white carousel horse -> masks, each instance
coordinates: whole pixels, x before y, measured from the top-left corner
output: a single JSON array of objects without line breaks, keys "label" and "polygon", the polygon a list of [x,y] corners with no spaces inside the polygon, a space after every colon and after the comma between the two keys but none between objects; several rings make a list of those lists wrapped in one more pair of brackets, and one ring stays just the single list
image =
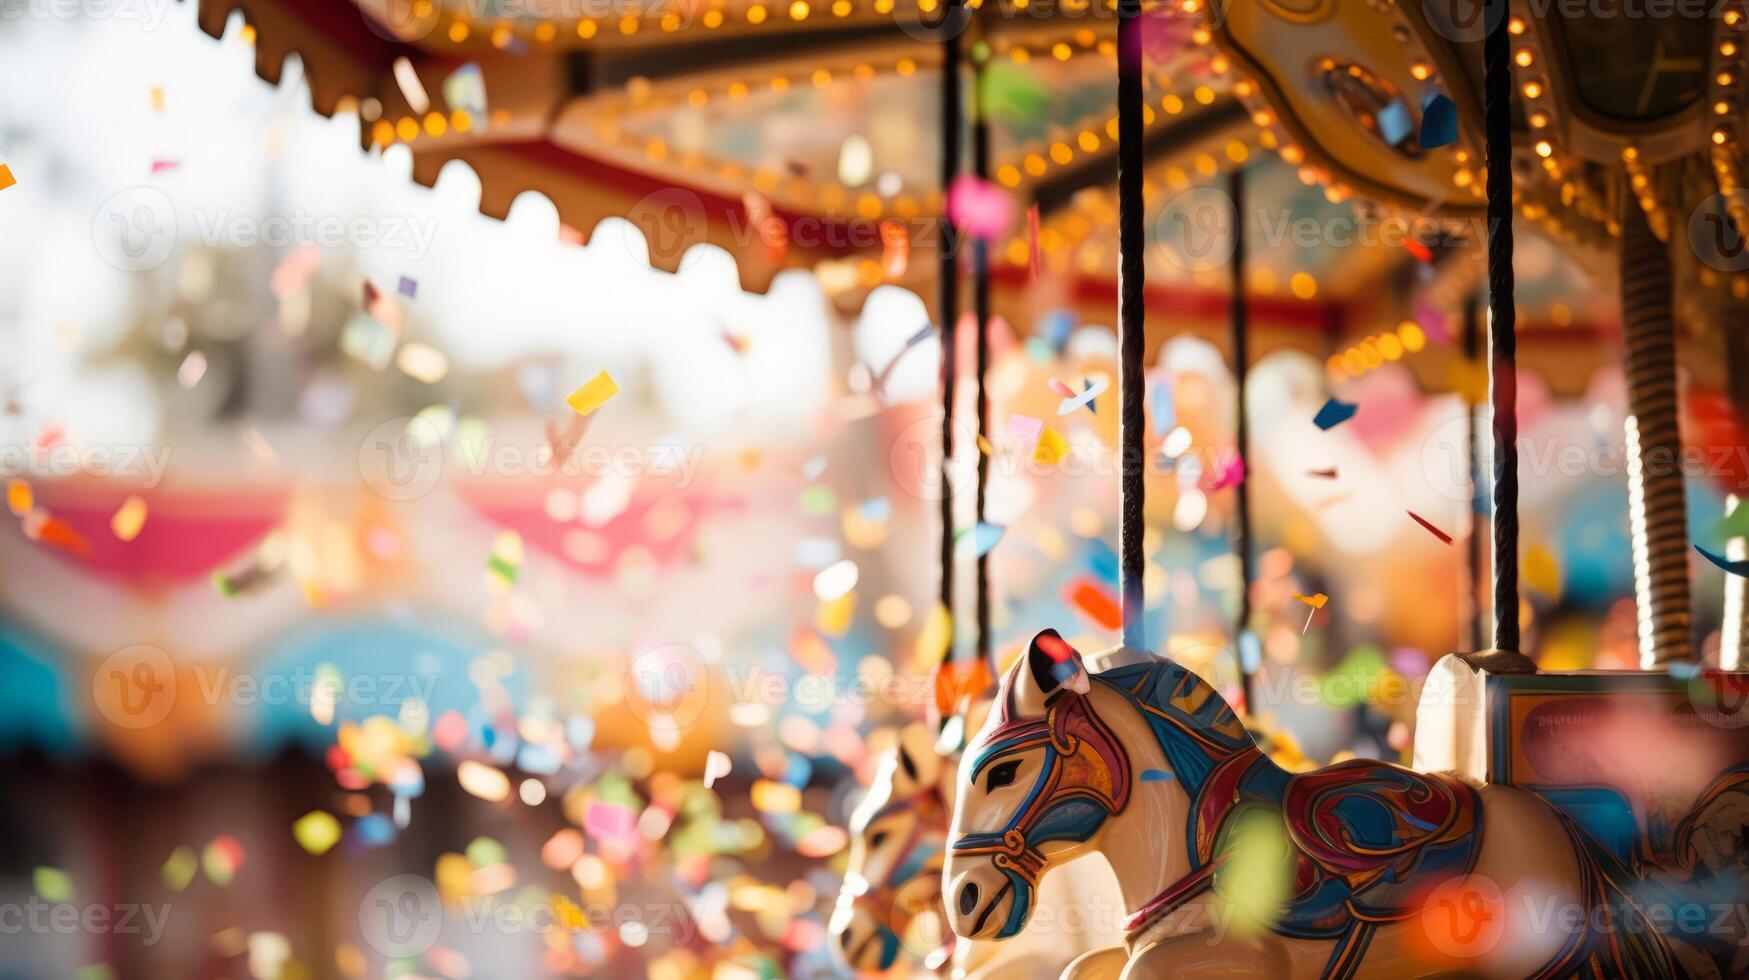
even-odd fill
[{"label": "white carousel horse", "polygon": [[[1114,880],[1101,861],[1086,862],[1045,884],[1040,894],[1060,916],[1003,944],[957,941],[946,930],[941,900],[941,875],[950,818],[949,809],[959,756],[938,752],[930,725],[912,724],[901,731],[897,744],[884,754],[871,785],[850,821],[851,842],[845,882],[830,924],[830,942],[847,966],[860,976],[891,976],[909,971],[975,980],[1000,976],[1007,980],[1054,980],[1075,957],[1101,947],[1121,955],[1121,911],[1111,897]],[[981,723],[991,702],[973,706],[966,731]]]},{"label": "white carousel horse", "polygon": [[[1141,652],[1121,647],[1095,658],[1093,671],[1054,631],[1044,631],[1003,679],[992,715],[965,751],[944,878],[944,900],[953,932],[974,942],[1018,936],[1040,903],[1039,885],[1051,868],[1090,853],[1103,853],[1114,870],[1128,915],[1121,977],[1217,976],[1322,977],[1479,976],[1718,976],[1715,965],[1694,947],[1662,935],[1643,907],[1649,887],[1573,822],[1530,792],[1363,759],[1292,775],[1263,756],[1224,701],[1191,671]],[[1273,836],[1279,894],[1260,912],[1245,893],[1257,878],[1256,836],[1235,831],[1258,827]],[[1105,957],[1072,963],[1064,977],[1118,975]]]}]

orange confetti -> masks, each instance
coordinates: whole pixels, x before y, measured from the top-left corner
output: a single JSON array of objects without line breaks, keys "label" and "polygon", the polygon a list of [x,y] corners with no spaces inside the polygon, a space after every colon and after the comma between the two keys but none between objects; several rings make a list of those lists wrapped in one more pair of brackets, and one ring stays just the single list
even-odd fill
[{"label": "orange confetti", "polygon": [[130,495],[111,518],[111,528],[116,537],[124,542],[131,542],[139,535],[147,518],[148,508],[145,500],[137,495]]},{"label": "orange confetti", "polygon": [[8,508],[15,515],[22,516],[30,511],[34,504],[34,494],[30,485],[26,480],[14,478],[8,482],[7,491]]},{"label": "orange confetti", "polygon": [[944,718],[957,712],[962,705],[977,699],[994,684],[990,666],[983,657],[974,657],[941,664],[935,675],[935,701],[938,712]]},{"label": "orange confetti", "polygon": [[1110,593],[1091,578],[1082,577],[1069,585],[1065,595],[1065,601],[1072,608],[1080,612],[1096,625],[1108,630],[1117,630],[1122,624],[1121,610],[1117,601]]},{"label": "orange confetti", "polygon": [[90,556],[91,547],[88,541],[70,526],[53,517],[48,517],[43,523],[38,531],[38,539],[45,543],[82,557]]}]

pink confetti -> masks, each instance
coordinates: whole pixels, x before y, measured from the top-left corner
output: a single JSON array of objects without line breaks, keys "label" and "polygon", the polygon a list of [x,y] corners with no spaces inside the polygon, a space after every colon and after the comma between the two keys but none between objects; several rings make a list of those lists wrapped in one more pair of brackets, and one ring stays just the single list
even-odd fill
[{"label": "pink confetti", "polygon": [[1004,237],[1012,226],[1015,217],[1013,201],[1006,192],[972,175],[962,175],[954,180],[948,193],[947,208],[951,222],[961,231],[986,240],[995,240]]}]

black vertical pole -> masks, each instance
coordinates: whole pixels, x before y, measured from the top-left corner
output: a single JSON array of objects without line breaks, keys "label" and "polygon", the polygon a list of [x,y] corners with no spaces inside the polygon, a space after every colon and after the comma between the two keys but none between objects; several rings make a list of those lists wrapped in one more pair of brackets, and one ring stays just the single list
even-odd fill
[{"label": "black vertical pole", "polygon": [[1246,712],[1253,712],[1253,671],[1245,662],[1246,637],[1250,627],[1252,609],[1250,592],[1254,576],[1254,563],[1251,546],[1250,475],[1249,429],[1247,408],[1248,346],[1248,305],[1246,293],[1246,206],[1244,169],[1240,165],[1229,174],[1228,182],[1233,211],[1231,231],[1232,239],[1230,313],[1230,336],[1235,382],[1236,420],[1235,449],[1246,470],[1235,489],[1235,514],[1231,544],[1239,561],[1239,601],[1235,631],[1235,642]]},{"label": "black vertical pole", "polygon": [[1118,90],[1117,94],[1119,259],[1118,279],[1120,386],[1120,554],[1123,642],[1128,646],[1145,650],[1143,577],[1144,495],[1144,458],[1143,365],[1145,354],[1143,195],[1143,133],[1141,0],[1118,0]]},{"label": "black vertical pole", "polygon": [[1507,8],[1510,0],[1487,0],[1484,22],[1488,27],[1484,42],[1484,91],[1491,367],[1490,388],[1493,436],[1493,584],[1494,630],[1491,652],[1494,670],[1534,671],[1534,663],[1520,652],[1518,569],[1518,491],[1516,395],[1516,342],[1513,255],[1513,190],[1510,106],[1511,86]]},{"label": "black vertical pole", "polygon": [[949,626],[944,662],[954,660],[954,505],[950,471],[954,450],[954,412],[956,383],[956,323],[958,307],[957,238],[946,208],[947,196],[960,168],[960,134],[963,110],[960,86],[960,51],[958,34],[954,27],[961,0],[947,0],[943,23],[941,86],[941,186],[942,202],[939,265],[939,305],[941,349],[942,423],[942,451],[940,481],[940,602],[947,615]]},{"label": "black vertical pole", "polygon": [[[989,242],[981,237],[974,242],[973,301],[977,333],[976,342],[977,432],[989,441],[989,398],[986,384],[990,352],[989,342],[990,316]],[[978,656],[994,669],[988,553],[978,555],[976,563],[976,619]],[[986,77],[983,62],[974,65],[974,126],[972,136],[973,171],[979,179],[987,179],[989,170],[989,128],[984,105]],[[978,455],[976,495],[976,522],[984,523],[990,460],[981,450]]]}]

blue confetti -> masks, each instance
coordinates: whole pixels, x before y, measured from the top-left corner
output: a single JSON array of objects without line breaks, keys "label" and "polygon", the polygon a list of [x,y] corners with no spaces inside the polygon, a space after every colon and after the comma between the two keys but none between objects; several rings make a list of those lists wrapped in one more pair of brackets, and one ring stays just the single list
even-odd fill
[{"label": "blue confetti", "polygon": [[811,778],[813,768],[812,764],[806,757],[799,754],[791,754],[788,758],[782,781],[787,784],[799,788],[805,787]]},{"label": "blue confetti", "polygon": [[1141,775],[1141,782],[1148,783],[1160,783],[1173,781],[1173,776],[1169,771],[1157,769],[1145,769]]},{"label": "blue confetti", "polygon": [[956,556],[960,558],[980,558],[986,555],[999,543],[1005,532],[1005,527],[982,522],[978,522],[973,528],[960,532],[956,537]]},{"label": "blue confetti", "polygon": [[1346,403],[1332,397],[1320,409],[1314,419],[1314,423],[1322,430],[1328,431],[1353,417],[1357,410],[1358,405],[1351,403]]},{"label": "blue confetti", "polygon": [[400,276],[398,290],[400,294],[409,298],[415,298],[417,290],[417,282],[410,277],[404,276]]},{"label": "blue confetti", "polygon": [[1749,578],[1749,561],[1733,560],[1717,554],[1695,544],[1694,548],[1716,566],[1728,573],[1742,577]]},{"label": "blue confetti", "polygon": [[354,825],[358,841],[367,847],[375,847],[385,845],[393,841],[397,834],[395,826],[385,814],[372,812],[363,817]]},{"label": "blue confetti", "polygon": [[1422,121],[1419,141],[1423,149],[1431,149],[1445,146],[1455,142],[1458,134],[1456,108],[1452,100],[1444,94],[1434,93],[1425,98],[1422,105]]},{"label": "blue confetti", "polygon": [[1376,113],[1376,118],[1380,135],[1388,145],[1397,146],[1410,136],[1414,130],[1414,123],[1410,116],[1408,108],[1401,98],[1396,98]]},{"label": "blue confetti", "polygon": [[1088,539],[1085,545],[1087,566],[1089,571],[1101,580],[1114,587],[1119,584],[1120,563],[1117,555],[1108,542],[1102,539]]},{"label": "blue confetti", "polygon": [[1260,669],[1262,661],[1262,654],[1260,642],[1256,634],[1248,629],[1240,632],[1239,641],[1240,665],[1245,674],[1253,674]]},{"label": "blue confetti", "polygon": [[868,499],[861,506],[861,512],[864,519],[876,523],[885,522],[891,514],[891,501],[887,498],[881,497]]},{"label": "blue confetti", "polygon": [[1667,665],[1668,672],[1671,677],[1681,680],[1688,680],[1700,675],[1701,671],[1700,665],[1685,661],[1673,661]]},{"label": "blue confetti", "polygon": [[1148,400],[1154,428],[1156,434],[1162,437],[1175,426],[1175,403],[1171,386],[1164,379],[1152,381],[1148,388]]}]

